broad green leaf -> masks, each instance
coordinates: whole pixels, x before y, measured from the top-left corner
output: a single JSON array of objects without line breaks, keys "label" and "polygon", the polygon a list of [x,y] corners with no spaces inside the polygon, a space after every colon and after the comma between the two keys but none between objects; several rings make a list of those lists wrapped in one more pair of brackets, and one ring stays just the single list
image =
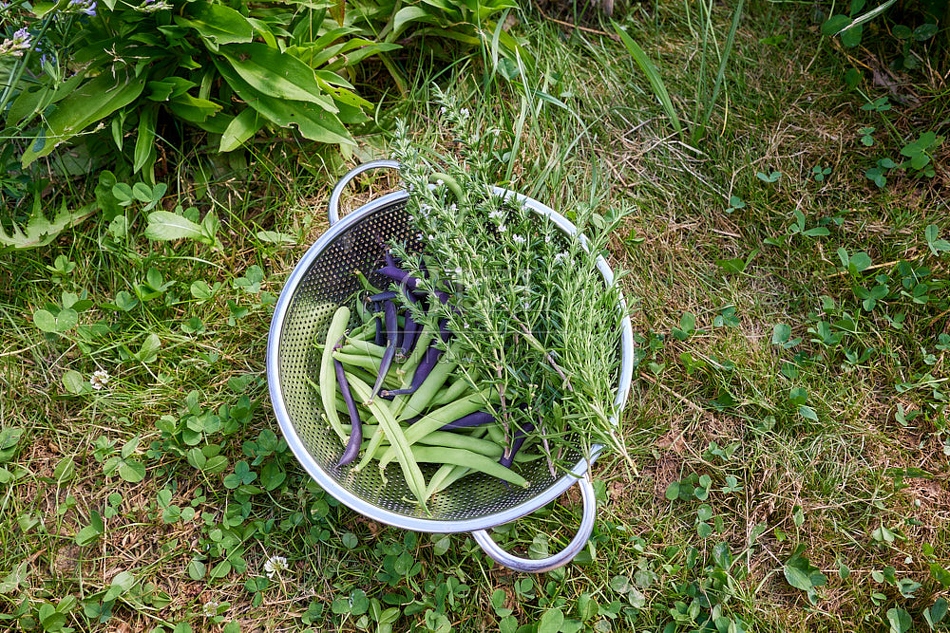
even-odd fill
[{"label": "broad green leaf", "polygon": [[835,36],[843,30],[851,26],[852,22],[851,18],[845,15],[837,14],[825,21],[821,26],[821,31],[824,36]]},{"label": "broad green leaf", "polygon": [[75,327],[78,322],[78,313],[74,310],[66,308],[60,311],[55,315],[44,309],[40,309],[34,312],[33,319],[35,326],[46,333],[63,333]]},{"label": "broad green leaf", "polygon": [[118,475],[124,480],[131,483],[137,483],[143,480],[146,474],[146,469],[143,463],[136,460],[123,460],[118,467]]},{"label": "broad green leaf", "polygon": [[783,569],[784,575],[789,584],[794,587],[804,591],[811,590],[813,587],[811,579],[808,573],[797,566],[790,564],[786,564]]},{"label": "broad green leaf", "polygon": [[558,633],[564,622],[564,615],[560,608],[548,608],[541,617],[538,627],[538,633]]},{"label": "broad green leaf", "polygon": [[68,370],[63,374],[62,381],[64,386],[68,392],[77,395],[82,393],[91,388],[79,372],[72,370]]},{"label": "broad green leaf", "polygon": [[431,24],[438,24],[439,20],[427,10],[418,6],[407,6],[399,10],[395,15],[393,19],[393,29],[391,33],[387,38],[390,42],[395,41],[407,27],[410,23],[417,22]]},{"label": "broad green leaf", "polygon": [[187,93],[174,97],[168,104],[169,109],[177,116],[186,121],[197,125],[205,123],[208,119],[217,113],[222,110],[222,106],[209,100],[197,98]]},{"label": "broad green leaf", "polygon": [[263,127],[265,120],[257,111],[252,108],[248,107],[235,117],[231,121],[221,138],[219,149],[222,152],[229,152],[239,148],[250,139]]},{"label": "broad green leaf", "polygon": [[49,155],[60,142],[66,141],[85,130],[89,126],[103,119],[117,110],[131,103],[142,93],[146,81],[144,76],[136,77],[129,73],[119,73],[117,77],[111,72],[105,72],[85,83],[61,101],[46,119],[46,126],[23,153],[21,160],[23,167],[27,167],[37,159]]},{"label": "broad green leaf", "polygon": [[153,362],[157,359],[157,353],[161,346],[161,341],[157,334],[152,333],[147,336],[140,349],[134,356],[139,361],[146,364]]},{"label": "broad green leaf", "polygon": [[29,561],[22,561],[6,576],[0,582],[0,594],[7,595],[15,593],[19,587],[26,579],[28,575],[29,565]]},{"label": "broad green leaf", "polygon": [[192,239],[201,240],[204,236],[201,226],[182,216],[175,213],[163,211],[156,211],[149,214],[145,235],[148,239],[166,241],[180,239]]},{"label": "broad green leaf", "polygon": [[135,582],[135,578],[130,572],[122,571],[113,578],[109,588],[103,598],[103,602],[109,602],[113,601],[130,590]]},{"label": "broad green leaf", "polygon": [[21,227],[14,223],[10,234],[7,234],[2,224],[0,224],[0,247],[10,247],[17,250],[33,248],[45,246],[52,242],[61,232],[78,224],[93,214],[99,209],[95,202],[74,210],[68,210],[65,205],[61,206],[52,219],[47,218],[40,203],[35,205],[25,227]]},{"label": "broad green leaf", "polygon": [[242,99],[266,118],[282,127],[297,127],[302,136],[311,140],[330,144],[345,145],[356,145],[347,130],[335,115],[312,103],[279,99],[265,95],[243,80],[239,74],[228,64],[216,61],[216,66],[221,74],[238,95]]},{"label": "broad green leaf", "polygon": [[297,58],[259,43],[229,45],[221,48],[221,53],[245,82],[264,95],[280,99],[313,103],[332,113],[336,113],[337,109],[330,97],[323,93],[315,79],[313,70]]},{"label": "broad green leaf", "polygon": [[203,2],[184,5],[192,8],[187,17],[181,16],[175,16],[175,23],[193,28],[202,36],[219,45],[252,42],[254,30],[247,18],[237,11],[222,4]]},{"label": "broad green leaf", "polygon": [[891,608],[886,613],[888,622],[890,626],[889,633],[905,633],[911,629],[913,625],[912,619],[909,613],[904,608]]},{"label": "broad green leaf", "polygon": [[156,152],[155,145],[158,110],[157,106],[141,108],[134,153],[133,172],[137,173],[147,167],[149,172],[156,161]]},{"label": "broad green leaf", "polygon": [[817,414],[814,409],[806,405],[801,405],[798,411],[801,416],[809,420],[817,422],[819,419]]},{"label": "broad green leaf", "polygon": [[782,345],[790,339],[792,331],[790,326],[783,323],[779,323],[774,326],[772,338],[771,340],[773,345]]}]

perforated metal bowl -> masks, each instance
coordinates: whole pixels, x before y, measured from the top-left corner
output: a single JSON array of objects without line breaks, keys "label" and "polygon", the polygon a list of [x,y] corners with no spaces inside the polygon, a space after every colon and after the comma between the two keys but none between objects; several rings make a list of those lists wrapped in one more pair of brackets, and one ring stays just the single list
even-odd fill
[{"label": "perforated metal bowl", "polygon": [[[373,168],[399,169],[393,161],[377,161],[355,168],[336,185],[329,203],[330,229],[310,248],[287,280],[276,306],[267,344],[267,373],[272,404],[282,432],[291,449],[310,476],[339,501],[369,518],[408,530],[442,533],[469,532],[493,559],[516,570],[537,572],[556,568],[571,560],[589,539],[595,516],[595,499],[587,470],[602,447],[595,446],[591,455],[572,454],[565,461],[575,464],[571,472],[552,476],[543,460],[519,465],[520,473],[533,485],[525,490],[484,475],[470,475],[431,499],[427,513],[420,508],[401,476],[394,470],[384,481],[375,467],[354,472],[352,466],[336,467],[344,448],[323,417],[321,399],[309,382],[318,375],[321,355],[314,342],[323,340],[334,311],[360,288],[353,270],[361,270],[382,287],[387,283],[371,273],[382,266],[385,244],[409,238],[411,231],[405,206],[408,193],[401,191],[379,197],[340,219],[339,200],[344,187],[359,174]],[[581,488],[584,510],[578,534],[564,550],[544,560],[530,560],[513,556],[495,544],[486,530],[525,516],[552,501],[577,482]],[[618,379],[616,402],[623,408],[632,376],[633,340],[629,319],[623,318],[621,341],[621,366]],[[499,189],[498,194],[514,196],[524,205],[548,217],[567,234],[576,233],[575,227],[556,212],[535,200]],[[607,284],[613,280],[611,269],[602,259],[598,264]]]}]

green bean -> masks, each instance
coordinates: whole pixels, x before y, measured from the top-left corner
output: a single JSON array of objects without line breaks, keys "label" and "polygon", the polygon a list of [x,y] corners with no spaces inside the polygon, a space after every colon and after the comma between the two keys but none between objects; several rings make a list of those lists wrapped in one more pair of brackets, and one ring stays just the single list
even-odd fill
[{"label": "green bean", "polygon": [[358,270],[354,270],[354,274],[358,279],[362,288],[366,293],[370,295],[374,295],[378,294],[382,292],[382,290],[376,287],[370,282],[363,272]]},{"label": "green bean", "polygon": [[[394,410],[398,412],[397,418],[401,421],[422,414],[429,406],[438,391],[447,380],[458,365],[457,361],[449,361],[443,356],[418,388],[406,400],[394,401]],[[400,396],[396,399],[406,398],[408,396]]]},{"label": "green bean", "polygon": [[366,355],[381,359],[384,353],[386,348],[369,341],[354,339],[348,337],[346,342],[339,351],[341,353],[355,355]]},{"label": "green bean", "polygon": [[[477,439],[464,434],[448,431],[433,431],[418,440],[417,444],[467,450],[497,460],[502,456],[504,450],[502,446],[490,440]],[[383,470],[395,456],[388,450],[379,457],[379,467]]]},{"label": "green bean", "polygon": [[458,378],[447,389],[441,390],[434,399],[432,404],[436,406],[441,406],[453,402],[474,389],[467,379],[463,378]]},{"label": "green bean", "polygon": [[499,399],[498,392],[491,386],[479,392],[467,396],[447,405],[438,408],[428,413],[406,430],[406,437],[409,443],[413,444],[426,435],[459,418],[483,409],[489,404],[497,403]]},{"label": "green bean", "polygon": [[427,500],[432,498],[433,495],[444,490],[457,480],[472,472],[470,468],[453,464],[443,464],[433,475],[430,479],[425,492]]},{"label": "green bean", "polygon": [[487,433],[493,441],[503,446],[507,446],[509,442],[508,438],[503,428],[496,420],[496,423],[487,425]]},{"label": "green bean", "polygon": [[378,372],[380,365],[380,359],[368,355],[360,354],[346,354],[339,351],[332,352],[332,358],[338,360],[345,365],[358,367],[370,371],[374,371]]},{"label": "green bean", "polygon": [[366,304],[359,296],[354,301],[356,313],[360,321],[360,328],[372,323],[374,315],[369,309]]},{"label": "green bean", "polygon": [[337,390],[335,371],[333,360],[333,348],[337,340],[344,336],[350,317],[350,309],[346,306],[340,306],[335,312],[328,329],[327,338],[322,354],[320,373],[319,390],[325,414],[330,425],[345,444],[348,440],[348,436],[344,431],[335,406],[335,401]]},{"label": "green bean", "polygon": [[500,464],[494,459],[463,449],[416,445],[411,447],[411,455],[415,462],[434,463],[450,463],[467,467],[489,475],[523,488],[529,487],[530,483],[519,474],[512,470]]},{"label": "green bean", "polygon": [[368,406],[380,427],[373,439],[381,438],[385,435],[390,442],[403,473],[406,483],[421,505],[425,508],[425,480],[401,428],[390,412],[388,408],[375,401],[370,401],[372,390],[369,385],[351,374],[347,374],[347,378],[350,387],[359,398],[370,402]]}]

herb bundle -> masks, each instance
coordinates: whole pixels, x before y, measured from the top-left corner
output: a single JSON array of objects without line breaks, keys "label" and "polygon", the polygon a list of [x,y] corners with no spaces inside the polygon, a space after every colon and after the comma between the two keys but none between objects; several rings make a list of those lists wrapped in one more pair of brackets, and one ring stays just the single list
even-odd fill
[{"label": "herb bundle", "polygon": [[437,329],[439,323],[453,333],[453,345],[445,349],[446,358],[455,363],[474,388],[493,387],[499,399],[486,405],[503,427],[508,447],[527,432],[537,433],[552,470],[562,462],[559,458],[579,449],[590,456],[593,444],[608,446],[626,457],[616,401],[621,355],[622,296],[616,279],[609,286],[598,268],[598,255],[604,252],[611,232],[622,221],[622,212],[605,217],[583,210],[572,219],[579,233],[570,236],[549,217],[522,205],[513,194],[502,196],[494,189],[484,158],[483,136],[476,131],[467,112],[441,92],[442,113],[456,133],[457,158],[432,161],[410,139],[405,125],[399,124],[392,150],[410,194],[406,205],[413,227],[418,231],[416,244],[393,244],[393,252],[433,298],[425,311],[415,302],[404,303],[415,319]]}]

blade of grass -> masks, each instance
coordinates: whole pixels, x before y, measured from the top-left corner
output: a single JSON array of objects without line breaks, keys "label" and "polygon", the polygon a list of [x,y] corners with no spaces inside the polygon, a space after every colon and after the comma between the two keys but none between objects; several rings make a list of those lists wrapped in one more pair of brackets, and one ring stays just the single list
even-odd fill
[{"label": "blade of grass", "polygon": [[646,76],[650,84],[654,94],[660,102],[675,131],[681,136],[683,132],[681,123],[669,95],[664,82],[657,68],[643,50],[617,23],[612,21],[613,27],[635,62]]},{"label": "blade of grass", "polygon": [[705,105],[704,115],[701,125],[693,131],[692,140],[693,146],[702,138],[707,127],[720,92],[723,82],[725,73],[735,41],[735,37],[740,19],[742,14],[744,0],[739,0],[733,15],[731,26],[725,44],[722,56],[714,84],[713,91],[708,102]]}]

